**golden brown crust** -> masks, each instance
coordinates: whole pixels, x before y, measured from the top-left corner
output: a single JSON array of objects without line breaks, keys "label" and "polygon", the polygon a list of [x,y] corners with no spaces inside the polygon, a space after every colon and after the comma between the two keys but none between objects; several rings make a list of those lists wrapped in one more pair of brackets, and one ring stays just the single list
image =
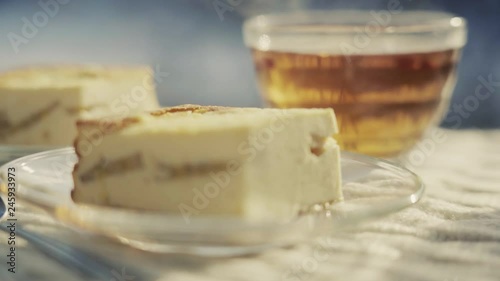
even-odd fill
[{"label": "golden brown crust", "polygon": [[[73,144],[79,160],[80,156],[78,148],[79,141],[84,137],[82,133],[85,130],[97,129],[101,135],[105,135],[117,132],[133,125],[141,122],[140,116],[132,116],[119,119],[96,119],[78,120],[76,123],[78,135]],[[236,108],[219,106],[207,106],[188,104],[164,108],[148,112],[149,115],[156,117],[179,113],[185,113],[189,112],[198,114],[202,114],[210,112],[217,113],[222,113],[234,110]],[[77,166],[75,166],[75,171],[76,173]]]},{"label": "golden brown crust", "polygon": [[[74,166],[72,174],[75,184],[77,183],[76,178],[78,171],[79,166],[78,162],[79,162],[82,156],[78,148],[79,144],[83,137],[82,132],[85,128],[98,128],[103,135],[112,133],[123,129],[140,122],[140,118],[130,117],[114,121],[90,120],[81,120],[77,121],[76,125],[77,125],[78,134],[73,143],[74,149],[77,156],[78,161]],[[73,198],[74,194],[73,195],[74,188],[71,193],[71,197]]]},{"label": "golden brown crust", "polygon": [[[75,151],[79,162],[82,156],[78,148],[79,142],[85,140],[84,138],[89,136],[84,136],[83,131],[86,129],[98,129],[101,134],[105,135],[120,131],[133,125],[142,122],[139,116],[124,117],[126,118],[105,120],[99,119],[80,120],[76,123],[78,131],[78,135],[74,142]],[[214,106],[208,106],[189,104],[163,108],[145,113],[155,117],[159,117],[167,115],[173,115],[181,113],[193,113],[197,114],[214,113],[223,113],[231,112],[239,109],[234,107]],[[77,177],[79,165],[76,163],[73,170],[73,178],[76,185],[77,182]],[[71,193],[71,196],[74,200],[74,188]]]},{"label": "golden brown crust", "polygon": [[102,134],[108,134],[119,131],[128,127],[132,125],[140,122],[140,118],[136,117],[127,117],[122,119],[108,120],[104,119],[98,120],[99,119],[79,120],[75,123],[79,132],[87,128],[93,128],[98,127]]},{"label": "golden brown crust", "polygon": [[[78,120],[76,124],[79,134],[86,129],[94,129],[96,128],[104,135],[110,134],[127,128],[134,124],[137,124],[141,122],[141,118],[137,115],[123,118],[112,119],[92,119]],[[171,107],[167,107],[145,113],[155,117],[159,117],[179,113],[194,113],[198,114],[213,113],[223,113],[230,112],[236,109],[232,107],[214,106],[207,106],[188,104],[182,105]],[[74,145],[76,148],[78,137],[75,140]]]},{"label": "golden brown crust", "polygon": [[172,107],[168,107],[160,109],[153,111],[150,112],[150,115],[155,116],[155,117],[162,116],[166,114],[178,113],[183,112],[189,112],[202,114],[204,113],[211,112],[224,111],[232,108],[231,107],[215,106],[207,106],[188,104],[184,104],[186,105],[181,105]]},{"label": "golden brown crust", "polygon": [[[133,124],[139,123],[141,119],[137,116],[132,116],[119,119],[94,119],[78,120],[76,124],[78,131],[80,131],[86,128],[94,128],[98,126],[103,134],[109,134],[126,128]],[[214,106],[206,106],[186,104],[187,105],[183,105],[171,107],[167,107],[152,111],[148,112],[148,114],[155,117],[159,117],[165,115],[185,112],[189,112],[201,114],[209,112],[224,112],[229,111],[235,109],[230,107]]]},{"label": "golden brown crust", "polygon": [[[127,118],[112,120],[114,121],[106,120],[99,120],[95,119],[91,120],[80,120],[76,121],[76,127],[78,132],[77,136],[73,142],[73,146],[75,149],[76,156],[80,159],[82,155],[81,156],[80,152],[78,148],[80,141],[85,140],[89,140],[92,144],[92,140],[85,138],[82,133],[84,129],[97,129],[101,135],[105,135],[120,131],[131,126],[140,122],[141,120],[136,117],[125,117]],[[73,174],[77,173],[78,167],[78,163],[73,170]],[[92,133],[91,136],[95,136]]]}]

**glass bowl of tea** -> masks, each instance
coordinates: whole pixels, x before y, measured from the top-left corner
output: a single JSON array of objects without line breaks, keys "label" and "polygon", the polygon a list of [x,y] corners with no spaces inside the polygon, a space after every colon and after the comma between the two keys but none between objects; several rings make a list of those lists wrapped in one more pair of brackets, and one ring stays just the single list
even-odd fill
[{"label": "glass bowl of tea", "polygon": [[398,9],[390,9],[383,11],[309,11],[255,16],[246,20],[243,29],[245,44],[251,49],[261,95],[266,106],[281,108],[334,108],[341,133],[336,138],[343,149],[381,157],[395,157],[412,148],[426,133],[429,129],[438,125],[449,102],[456,80],[456,72],[462,49],[467,40],[466,20],[449,13],[429,11],[402,11]]}]

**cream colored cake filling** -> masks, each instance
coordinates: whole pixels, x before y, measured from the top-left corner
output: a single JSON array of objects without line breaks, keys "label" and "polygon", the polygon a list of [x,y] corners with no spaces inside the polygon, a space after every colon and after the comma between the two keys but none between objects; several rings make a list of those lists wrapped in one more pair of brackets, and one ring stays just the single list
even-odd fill
[{"label": "cream colored cake filling", "polygon": [[92,181],[108,176],[131,171],[139,169],[143,166],[140,153],[137,153],[130,156],[112,161],[108,161],[103,158],[93,167],[88,171],[83,173],[79,177],[82,182],[87,182]]},{"label": "cream colored cake filling", "polygon": [[19,131],[24,130],[28,128],[34,124],[38,122],[42,122],[44,118],[56,109],[60,104],[56,101],[44,108],[34,113],[17,124],[15,125],[10,123],[6,118],[5,114],[0,114],[0,140],[6,138],[8,135],[17,133]]},{"label": "cream colored cake filling", "polygon": [[19,145],[70,146],[78,133],[75,124],[77,120],[91,118],[95,119],[112,115],[123,117],[132,114],[155,109],[159,107],[155,92],[155,83],[152,69],[146,66],[129,66],[75,65],[56,65],[52,66],[36,66],[28,68],[20,68],[0,73],[0,144]]},{"label": "cream colored cake filling", "polygon": [[[82,173],[79,177],[82,183],[86,183],[104,178],[109,176],[118,175],[122,173],[125,173],[144,168],[142,157],[140,153],[137,153],[132,155],[111,161],[109,161],[103,158],[94,166],[87,171]],[[175,166],[159,162],[156,164],[157,168],[157,175],[154,179],[159,181],[166,180],[171,180],[176,178],[206,174],[212,172],[216,173],[225,169],[227,163],[204,163],[179,165]]]},{"label": "cream colored cake filling", "polygon": [[[80,159],[73,173],[75,186],[71,196],[76,203],[101,205],[146,210],[163,211],[189,219],[193,215],[217,215],[235,217],[251,221],[285,221],[318,203],[330,203],[342,199],[340,179],[340,150],[332,136],[338,131],[332,110],[326,109],[293,109],[289,110],[206,107],[192,105],[175,108],[168,108],[147,114],[117,120],[104,124],[106,129],[97,141],[90,137],[92,131],[104,126],[99,120],[88,120],[78,123],[79,136],[75,142],[75,149]],[[97,144],[88,149],[88,144],[93,141]]]}]

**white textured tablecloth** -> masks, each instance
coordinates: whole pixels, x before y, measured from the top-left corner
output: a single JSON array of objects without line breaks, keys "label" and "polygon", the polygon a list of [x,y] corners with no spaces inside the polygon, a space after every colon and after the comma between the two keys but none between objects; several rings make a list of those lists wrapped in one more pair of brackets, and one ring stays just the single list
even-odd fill
[{"label": "white textured tablecloth", "polygon": [[[354,232],[322,239],[308,245],[300,245],[287,249],[275,249],[256,256],[225,259],[212,259],[173,255],[153,255],[103,242],[95,237],[77,236],[44,215],[19,211],[19,220],[30,229],[80,245],[91,245],[100,253],[141,267],[161,272],[159,280],[385,280],[434,280],[439,281],[500,280],[500,131],[443,131],[438,139],[428,138],[409,159],[415,171],[422,176],[427,186],[425,197],[418,205],[380,220],[362,226]],[[70,281],[83,279],[27,245],[17,249],[18,265],[14,280],[59,280]],[[1,271],[6,272],[5,257],[7,236],[0,232]],[[123,281],[140,280],[128,275]],[[117,273],[128,269],[116,268]]]}]

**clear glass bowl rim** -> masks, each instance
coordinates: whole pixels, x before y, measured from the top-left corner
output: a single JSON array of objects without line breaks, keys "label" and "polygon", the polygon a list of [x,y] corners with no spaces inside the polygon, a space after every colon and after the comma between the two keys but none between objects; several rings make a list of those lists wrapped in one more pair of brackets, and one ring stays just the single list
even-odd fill
[{"label": "clear glass bowl rim", "polygon": [[[326,33],[330,34],[341,33],[355,33],[369,24],[370,21],[376,21],[374,15],[378,11],[362,10],[334,10],[330,11],[314,10],[297,12],[257,15],[247,19],[244,24],[244,32],[272,32],[276,33],[285,32],[290,32],[290,29],[286,27],[292,25],[310,26],[315,25],[320,26],[315,28],[307,28],[295,29],[292,33]],[[396,14],[392,14],[389,23],[381,29],[380,33],[394,34],[419,33],[426,33],[436,31],[454,31],[461,30],[465,32],[467,28],[467,19],[447,12],[419,10],[414,11],[402,11]]]}]

